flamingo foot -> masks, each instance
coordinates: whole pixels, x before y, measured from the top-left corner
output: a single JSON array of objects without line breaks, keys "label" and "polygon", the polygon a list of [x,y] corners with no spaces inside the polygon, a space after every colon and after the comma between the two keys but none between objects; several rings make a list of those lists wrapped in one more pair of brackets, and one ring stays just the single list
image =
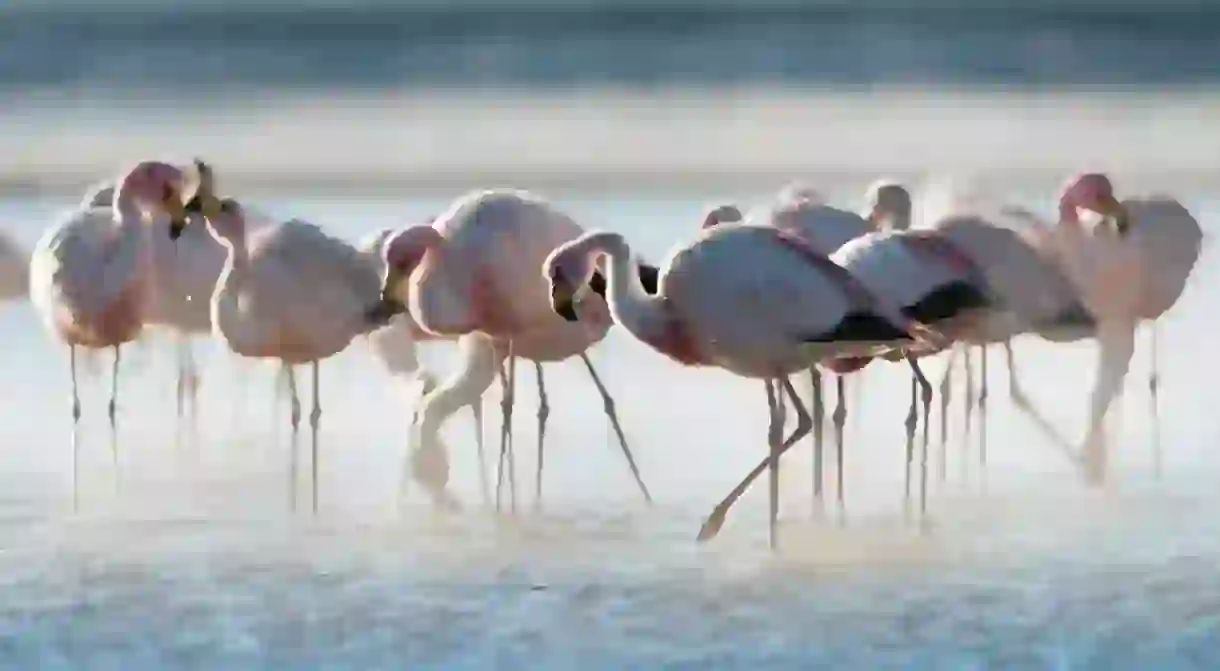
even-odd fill
[{"label": "flamingo foot", "polygon": [[725,522],[728,510],[727,506],[717,506],[701,527],[696,540],[701,543],[709,541],[715,538],[721,530]]}]

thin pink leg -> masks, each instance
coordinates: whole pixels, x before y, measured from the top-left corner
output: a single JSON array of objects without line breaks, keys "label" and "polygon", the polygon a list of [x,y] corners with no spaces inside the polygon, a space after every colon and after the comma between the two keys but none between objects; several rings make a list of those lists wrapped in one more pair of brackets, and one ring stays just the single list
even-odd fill
[{"label": "thin pink leg", "polygon": [[812,430],[812,419],[804,408],[804,404],[787,378],[779,378],[780,382],[792,401],[796,409],[798,420],[794,433],[759,463],[714,509],[702,526],[697,538],[702,543],[714,538],[722,528],[729,510],[754,481],[790,448]]}]

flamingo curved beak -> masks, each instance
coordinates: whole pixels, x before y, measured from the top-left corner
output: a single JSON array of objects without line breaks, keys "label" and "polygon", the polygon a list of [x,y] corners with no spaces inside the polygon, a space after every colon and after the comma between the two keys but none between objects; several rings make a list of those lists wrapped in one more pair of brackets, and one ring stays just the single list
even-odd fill
[{"label": "flamingo curved beak", "polygon": [[170,222],[169,233],[171,240],[177,240],[181,235],[187,224],[188,215],[180,195],[174,190],[163,200],[162,205],[169,217]]},{"label": "flamingo curved beak", "polygon": [[1130,229],[1130,214],[1126,207],[1119,201],[1112,197],[1107,199],[1103,203],[1103,214],[1112,218],[1116,229],[1120,237],[1126,236]]},{"label": "flamingo curved beak", "polygon": [[380,300],[375,303],[366,310],[364,316],[366,325],[374,329],[380,328],[388,324],[393,317],[406,311],[405,306],[394,297],[387,297],[384,293]]},{"label": "flamingo curved beak", "polygon": [[566,279],[562,271],[557,267],[552,270],[549,280],[551,287],[550,303],[553,312],[568,322],[578,322],[578,316],[575,310],[575,290]]}]

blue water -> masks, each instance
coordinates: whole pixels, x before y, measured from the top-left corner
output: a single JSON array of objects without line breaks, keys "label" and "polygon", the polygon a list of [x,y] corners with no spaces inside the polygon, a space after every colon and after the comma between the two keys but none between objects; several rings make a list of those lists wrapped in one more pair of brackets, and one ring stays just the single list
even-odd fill
[{"label": "blue water", "polygon": [[[273,411],[271,368],[240,363],[214,346],[196,346],[204,368],[200,440],[176,445],[170,341],[157,335],[125,354],[121,394],[121,487],[117,494],[104,421],[105,366],[83,381],[82,513],[71,513],[66,354],[46,337],[27,304],[0,307],[4,373],[10,390],[0,418],[0,668],[310,668],[632,668],[1209,669],[1220,661],[1220,527],[1215,522],[1217,460],[1209,329],[1218,294],[1208,252],[1188,293],[1166,320],[1161,340],[1166,478],[1153,481],[1144,381],[1149,364],[1142,340],[1116,431],[1117,484],[1109,495],[1082,491],[1072,472],[1005,400],[1005,373],[993,373],[987,494],[981,494],[976,442],[963,447],[960,410],[953,415],[947,482],[934,482],[932,533],[924,538],[901,522],[902,426],[907,375],[892,366],[868,369],[848,423],[848,527],[811,519],[808,447],[787,459],[783,479],[783,553],[773,558],[765,549],[762,487],[744,499],[718,540],[701,548],[692,541],[702,515],[762,453],[766,416],[759,385],[714,372],[681,370],[616,332],[591,353],[612,391],[658,505],[653,512],[641,508],[581,366],[565,362],[547,372],[552,406],[544,513],[497,520],[480,511],[469,422],[460,414],[448,429],[456,492],[471,509],[456,518],[435,518],[414,491],[400,514],[393,504],[412,393],[389,380],[359,341],[323,366],[322,517],[287,511],[287,411]],[[652,259],[693,227],[705,202],[680,196],[642,200],[628,193],[570,199],[554,198],[590,227],[619,227]],[[1023,342],[1017,345],[1026,386],[1072,436],[1082,425],[1093,357],[1091,346]],[[446,196],[404,202],[331,200],[283,195],[256,201],[270,212],[308,217],[353,240],[375,227],[416,220],[443,205]],[[518,394],[516,436],[524,511],[532,504],[535,390],[527,367]],[[7,230],[30,245],[65,197],[0,205]],[[1210,228],[1220,204],[1205,194],[1182,195]],[[427,365],[443,372],[454,363],[446,345],[427,350]],[[495,390],[488,397],[489,425],[497,420]]]},{"label": "blue water", "polygon": [[986,85],[991,87],[1102,86],[1114,88],[1207,84],[1220,76],[1220,10],[1207,6],[1157,14],[1155,5],[1073,7],[974,11],[950,9],[811,8],[767,11],[609,8],[581,12],[488,10],[363,8],[358,10],[299,9],[287,13],[254,4],[224,11],[70,9],[55,12],[12,10],[0,22],[0,93],[17,99],[35,89],[78,90],[88,95],[128,96],[163,90],[183,98],[271,87],[309,90],[482,87],[563,89],[613,85],[643,87],[760,84],[856,88],[890,84]]}]

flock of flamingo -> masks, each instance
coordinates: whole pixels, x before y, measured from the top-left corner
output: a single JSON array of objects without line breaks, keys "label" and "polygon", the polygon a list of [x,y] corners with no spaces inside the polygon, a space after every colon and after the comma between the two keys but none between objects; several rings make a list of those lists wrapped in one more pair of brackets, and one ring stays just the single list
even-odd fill
[{"label": "flock of flamingo", "polygon": [[[293,438],[302,419],[293,367],[311,365],[312,505],[318,507],[319,364],[364,335],[391,373],[423,379],[404,468],[440,508],[455,508],[441,426],[461,408],[472,408],[482,467],[482,397],[497,376],[501,379],[503,419],[494,500],[498,509],[506,476],[514,509],[516,489],[511,430],[517,358],[533,361],[539,392],[536,497],[540,499],[549,404],[541,366],[579,356],[598,392],[644,500],[652,500],[623,433],[612,398],[586,353],[616,324],[653,350],[686,367],[716,367],[763,382],[769,416],[768,453],[715,508],[698,533],[700,541],[715,537],[734,503],[765,470],[770,478],[770,543],[775,546],[779,458],[811,433],[814,445],[814,496],[823,499],[824,370],[834,374],[838,401],[830,417],[834,436],[838,510],[843,512],[845,378],[877,358],[906,362],[912,372],[911,401],[905,424],[908,511],[917,478],[921,519],[926,516],[930,417],[935,388],[920,368],[921,358],[948,350],[967,361],[967,414],[979,411],[980,458],[986,460],[987,345],[1005,347],[1012,397],[1068,453],[1091,484],[1106,478],[1105,416],[1126,375],[1140,321],[1154,322],[1178,300],[1201,251],[1202,229],[1181,203],[1164,196],[1119,200],[1107,175],[1077,174],[1060,191],[1057,223],[1019,208],[956,207],[932,220],[916,222],[910,192],[895,180],[875,183],[863,215],[832,206],[813,189],[790,185],[763,206],[745,211],[731,204],[714,207],[658,267],[640,262],[624,234],[586,230],[554,205],[523,190],[487,190],[468,192],[427,223],[375,232],[354,246],[305,221],[262,218],[218,191],[214,168],[197,159],[186,166],[147,160],[95,188],[41,237],[30,257],[8,246],[0,248],[9,293],[29,296],[50,333],[67,345],[72,381],[74,493],[78,446],[77,349],[113,349],[109,418],[114,449],[121,351],[148,327],[166,327],[179,334],[178,416],[193,408],[199,381],[188,338],[214,332],[236,355],[281,362],[280,387],[290,394]],[[1095,340],[1101,357],[1083,447],[1077,449],[1042,419],[1018,387],[1011,340],[1026,333],[1054,341]],[[456,374],[440,380],[422,369],[414,352],[417,342],[456,340],[463,362]],[[953,358],[940,385],[942,445]],[[803,401],[791,378],[807,371],[812,383],[812,402]],[[1153,368],[1149,383],[1154,424],[1158,389],[1153,323]],[[484,503],[491,504],[493,484],[480,467]],[[979,389],[973,389],[972,347],[980,358]],[[916,477],[916,435],[922,419],[921,457]],[[784,436],[788,409],[796,415],[795,430]],[[296,463],[294,439],[291,488],[295,503]]]}]

